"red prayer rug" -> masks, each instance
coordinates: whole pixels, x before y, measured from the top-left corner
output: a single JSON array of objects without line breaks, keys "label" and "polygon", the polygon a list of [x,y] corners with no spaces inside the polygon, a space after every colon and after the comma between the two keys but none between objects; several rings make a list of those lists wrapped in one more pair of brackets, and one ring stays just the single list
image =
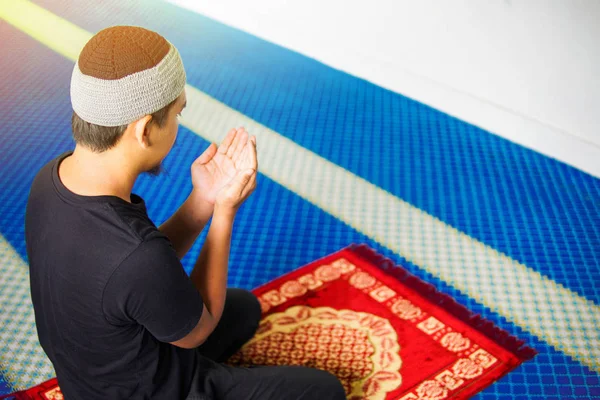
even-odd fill
[{"label": "red prayer rug", "polygon": [[[228,363],[235,365],[302,365],[328,370],[340,378],[349,399],[437,400],[469,398],[536,354],[535,350],[457,303],[452,299],[364,245],[347,248],[300,268],[254,290],[262,306],[263,316],[256,335]],[[16,399],[63,400],[57,381],[53,379],[33,388],[12,395]]]},{"label": "red prayer rug", "polygon": [[236,365],[304,365],[327,370],[338,376],[343,384],[349,399],[394,400],[428,399],[432,400],[469,398],[536,354],[534,349],[524,346],[523,342],[471,312],[448,296],[363,245],[347,248],[289,273],[254,290],[262,306],[263,316],[257,334],[229,361]]},{"label": "red prayer rug", "polygon": [[26,390],[18,392],[8,395],[0,396],[0,400],[5,398],[9,399],[24,400],[64,400],[63,395],[58,385],[56,377],[41,384]]}]

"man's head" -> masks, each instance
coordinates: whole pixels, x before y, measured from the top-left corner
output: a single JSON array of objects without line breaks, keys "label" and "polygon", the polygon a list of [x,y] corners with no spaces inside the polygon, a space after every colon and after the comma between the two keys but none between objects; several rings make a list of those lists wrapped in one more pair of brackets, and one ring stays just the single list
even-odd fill
[{"label": "man's head", "polygon": [[99,31],[84,47],[74,68],[71,83],[71,100],[74,112],[72,120],[73,136],[77,144],[97,153],[117,150],[136,163],[142,171],[157,172],[162,161],[171,149],[177,133],[177,114],[181,112],[186,102],[184,89],[186,77],[184,68],[177,49],[159,34],[139,27],[118,26]]}]

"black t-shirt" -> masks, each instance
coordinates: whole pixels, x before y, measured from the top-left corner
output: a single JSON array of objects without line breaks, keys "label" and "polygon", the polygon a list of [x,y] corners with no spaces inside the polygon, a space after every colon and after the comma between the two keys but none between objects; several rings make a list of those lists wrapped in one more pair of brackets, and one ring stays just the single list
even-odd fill
[{"label": "black t-shirt", "polygon": [[195,368],[197,353],[168,344],[186,336],[199,321],[203,307],[201,296],[186,274],[170,242],[148,218],[144,201],[138,195],[131,195],[131,203],[114,196],[79,196],[68,190],[59,179],[58,166],[68,153],[50,162],[37,175],[31,188],[26,214],[26,240],[30,269],[31,292],[40,343],[53,364],[65,399],[180,399],[187,395]]}]

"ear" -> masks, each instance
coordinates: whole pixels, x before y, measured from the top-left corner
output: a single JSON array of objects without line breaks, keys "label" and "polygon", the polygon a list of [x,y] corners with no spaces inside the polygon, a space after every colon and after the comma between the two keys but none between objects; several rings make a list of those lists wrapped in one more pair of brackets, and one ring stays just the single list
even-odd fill
[{"label": "ear", "polygon": [[142,148],[147,148],[151,146],[150,139],[150,122],[153,116],[149,115],[145,115],[145,116],[136,121],[131,124],[133,129],[134,135],[137,141]]}]

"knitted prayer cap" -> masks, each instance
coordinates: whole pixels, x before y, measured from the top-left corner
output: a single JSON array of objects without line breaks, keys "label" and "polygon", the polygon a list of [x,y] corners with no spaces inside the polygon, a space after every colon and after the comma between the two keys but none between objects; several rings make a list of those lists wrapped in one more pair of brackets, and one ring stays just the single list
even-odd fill
[{"label": "knitted prayer cap", "polygon": [[182,61],[176,48],[161,35],[140,27],[126,26],[115,26],[100,31],[89,40],[82,50],[73,71],[71,82],[71,100],[73,109],[82,120],[101,126],[115,126],[126,125],[146,115],[151,114],[168,105],[182,93],[186,80],[186,76]]}]

